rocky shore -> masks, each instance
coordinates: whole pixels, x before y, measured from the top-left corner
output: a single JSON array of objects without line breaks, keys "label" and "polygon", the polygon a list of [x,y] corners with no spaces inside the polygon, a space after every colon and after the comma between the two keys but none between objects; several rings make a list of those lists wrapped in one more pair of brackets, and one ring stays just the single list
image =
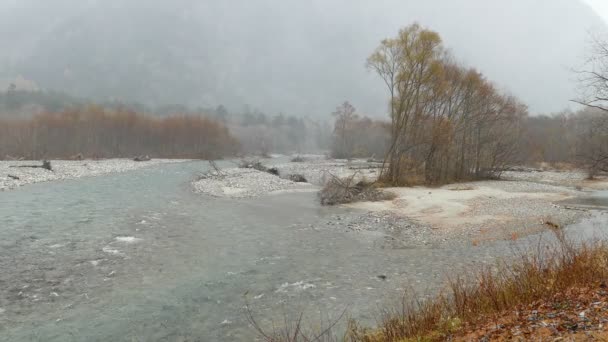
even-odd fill
[{"label": "rocky shore", "polygon": [[112,173],[123,172],[166,163],[182,162],[186,160],[155,159],[143,162],[137,162],[130,159],[107,159],[103,160],[89,160],[75,161],[51,160],[52,171],[42,168],[19,167],[21,166],[36,165],[41,165],[41,161],[0,161],[0,191],[13,189],[25,185],[35,183],[61,180],[74,179],[84,177],[102,175]]}]

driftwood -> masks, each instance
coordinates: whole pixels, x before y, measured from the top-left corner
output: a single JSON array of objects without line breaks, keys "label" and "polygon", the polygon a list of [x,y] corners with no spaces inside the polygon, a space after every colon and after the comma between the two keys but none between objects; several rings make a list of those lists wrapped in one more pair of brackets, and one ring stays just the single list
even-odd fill
[{"label": "driftwood", "polygon": [[52,171],[51,161],[45,160],[42,163],[42,165],[16,165],[10,166],[8,167],[15,168],[42,168],[47,170]]},{"label": "driftwood", "polygon": [[21,179],[17,176],[9,174],[8,177],[15,180],[19,180]]},{"label": "driftwood", "polygon": [[220,167],[217,165],[215,161],[211,160],[207,161],[212,169],[213,170],[210,170],[201,174],[197,177],[197,180],[207,179],[209,178],[216,177],[222,179],[226,177],[228,175],[223,171],[222,171]]},{"label": "driftwood", "polygon": [[320,191],[318,195],[322,205],[333,205],[351,203],[361,201],[380,201],[391,200],[395,198],[395,194],[378,189],[376,183],[368,183],[364,181],[357,182],[356,179],[358,172],[356,172],[352,175],[342,179],[330,173],[329,174],[331,178]]},{"label": "driftwood", "polygon": [[279,170],[275,167],[269,168],[265,166],[258,160],[253,160],[253,161],[245,159],[243,159],[236,165],[240,168],[245,168],[254,169],[258,171],[265,172],[276,176],[280,176]]},{"label": "driftwood", "polygon": [[308,183],[307,179],[302,175],[300,174],[291,174],[287,176],[288,179],[294,182],[299,183]]},{"label": "driftwood", "polygon": [[134,158],[133,161],[140,162],[150,161],[152,159],[147,155],[143,156],[139,156]]}]

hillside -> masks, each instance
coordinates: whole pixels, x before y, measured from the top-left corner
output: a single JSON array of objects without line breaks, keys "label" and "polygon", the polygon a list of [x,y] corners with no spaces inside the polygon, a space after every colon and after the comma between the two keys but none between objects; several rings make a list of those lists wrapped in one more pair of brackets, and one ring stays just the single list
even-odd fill
[{"label": "hillside", "polygon": [[575,94],[571,69],[582,63],[590,30],[600,30],[604,24],[593,11],[579,0],[488,2],[484,0],[424,1],[383,0],[372,2],[357,0],[307,1],[250,0],[208,1],[183,0],[169,2],[160,0],[96,1],[61,0],[42,6],[34,0],[0,2],[0,37],[6,46],[0,52],[0,87],[21,75],[44,89],[53,89],[88,98],[146,103],[152,105],[179,103],[213,107],[222,103],[234,110],[241,110],[245,104],[270,112],[282,111],[299,114],[327,115],[341,101],[349,99],[363,112],[378,116],[384,115],[386,98],[381,82],[364,68],[366,58],[381,39],[395,34],[399,28],[417,21],[441,33],[449,47],[462,62],[480,68],[488,77],[524,100],[535,111],[560,111]]}]

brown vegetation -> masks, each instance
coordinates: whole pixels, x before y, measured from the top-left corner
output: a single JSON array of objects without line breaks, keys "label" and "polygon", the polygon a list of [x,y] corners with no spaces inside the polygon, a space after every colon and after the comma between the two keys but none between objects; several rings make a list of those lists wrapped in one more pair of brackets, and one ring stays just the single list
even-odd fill
[{"label": "brown vegetation", "polygon": [[163,118],[156,118],[124,110],[109,111],[98,107],[85,107],[57,113],[47,113],[36,115],[30,119],[0,120],[0,159],[6,156],[21,157],[29,159],[53,158],[58,159],[68,159],[74,156],[97,158],[147,156],[158,158],[194,158],[209,159],[234,154],[238,148],[238,143],[223,125],[213,120],[196,116],[174,116]]},{"label": "brown vegetation", "polygon": [[422,175],[427,183],[440,183],[493,176],[512,160],[516,149],[522,120],[527,114],[527,109],[515,98],[502,94],[478,72],[472,69],[466,69],[455,63],[444,48],[438,34],[415,24],[400,31],[397,37],[384,40],[368,60],[368,66],[382,78],[388,90],[390,98],[390,141],[385,161],[387,167],[382,176],[383,182],[394,185],[405,185],[407,178],[413,174]]}]

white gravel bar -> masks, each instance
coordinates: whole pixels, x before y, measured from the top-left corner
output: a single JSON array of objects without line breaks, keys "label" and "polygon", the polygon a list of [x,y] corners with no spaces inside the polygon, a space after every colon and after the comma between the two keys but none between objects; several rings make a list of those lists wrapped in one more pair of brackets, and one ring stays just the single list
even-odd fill
[{"label": "white gravel bar", "polygon": [[247,198],[256,197],[272,193],[279,192],[303,190],[314,190],[314,187],[307,183],[297,183],[290,180],[281,178],[275,175],[253,169],[243,168],[231,168],[222,170],[220,175],[217,173],[209,174],[194,182],[193,185],[196,192],[216,197],[243,198]]},{"label": "white gravel bar", "polygon": [[62,180],[73,179],[84,177],[102,175],[112,173],[123,172],[161,164],[183,162],[188,160],[168,159],[155,159],[143,162],[136,162],[130,159],[108,159],[104,160],[89,160],[75,161],[51,160],[52,171],[41,168],[18,167],[18,166],[37,165],[41,165],[42,161],[0,161],[0,191],[14,189],[21,186],[34,183]]}]

